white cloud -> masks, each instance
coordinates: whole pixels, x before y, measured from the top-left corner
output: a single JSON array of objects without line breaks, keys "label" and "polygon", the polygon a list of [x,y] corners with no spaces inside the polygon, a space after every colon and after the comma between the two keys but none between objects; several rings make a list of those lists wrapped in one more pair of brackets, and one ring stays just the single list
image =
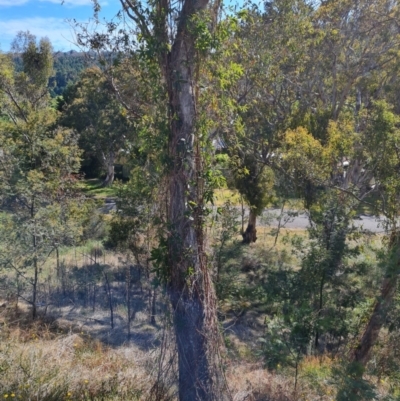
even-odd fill
[{"label": "white cloud", "polygon": [[[94,1],[90,0],[40,0],[40,2],[48,2],[56,4],[62,4],[69,7],[86,6],[92,6]],[[108,4],[107,1],[101,1],[99,2],[101,6],[104,6]],[[0,0],[0,2],[3,1],[13,1],[11,0]],[[22,1],[28,1],[26,0],[19,0]]]},{"label": "white cloud", "polygon": [[[70,7],[88,6],[92,6],[94,1],[90,0],[38,0],[41,2],[47,2],[55,4],[64,5]],[[21,6],[31,1],[29,0],[0,0],[0,7],[5,6],[5,7],[12,6]],[[99,2],[101,6],[105,6],[109,4],[107,0],[104,0]]]},{"label": "white cloud", "polygon": [[0,41],[2,50],[4,51],[8,50],[9,45],[19,31],[24,31],[28,30],[38,38],[45,37],[45,36],[49,38],[55,50],[66,51],[77,48],[75,44],[75,35],[73,30],[65,20],[60,18],[48,18],[34,17],[32,18],[14,19],[4,20],[0,20]]},{"label": "white cloud", "polygon": [[28,2],[30,0],[0,0],[0,6],[19,6],[24,4]]},{"label": "white cloud", "polygon": [[94,3],[90,0],[47,0],[39,0],[42,2],[49,2],[57,4],[63,4],[67,6],[84,6],[91,5]]}]

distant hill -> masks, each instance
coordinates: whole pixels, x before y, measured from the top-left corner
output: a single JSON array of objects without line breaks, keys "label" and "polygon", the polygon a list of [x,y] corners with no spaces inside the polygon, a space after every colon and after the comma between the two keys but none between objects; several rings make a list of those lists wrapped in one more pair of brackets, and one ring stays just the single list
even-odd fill
[{"label": "distant hill", "polygon": [[[55,97],[62,94],[68,85],[76,82],[82,70],[97,63],[93,60],[90,60],[85,53],[72,50],[68,52],[56,52],[54,55],[54,76],[49,79],[49,90],[52,97]],[[16,71],[22,71],[22,61],[20,57],[15,57],[14,62],[16,67]]]},{"label": "distant hill", "polygon": [[54,55],[54,66],[55,76],[49,79],[49,87],[51,95],[54,96],[61,95],[67,86],[77,81],[80,72],[92,64],[85,54],[71,50],[71,51],[64,53],[59,52]]}]

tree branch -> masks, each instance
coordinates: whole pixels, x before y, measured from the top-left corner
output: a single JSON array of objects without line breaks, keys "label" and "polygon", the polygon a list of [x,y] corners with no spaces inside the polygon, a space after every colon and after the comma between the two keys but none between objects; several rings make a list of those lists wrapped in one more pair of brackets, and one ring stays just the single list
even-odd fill
[{"label": "tree branch", "polygon": [[[152,36],[147,24],[146,20],[140,12],[135,0],[131,1],[132,0],[120,0],[120,2],[124,10],[130,19],[132,19],[138,26],[141,32],[145,37],[146,35],[148,40],[151,36]],[[130,10],[132,11],[134,15],[130,14]]]}]

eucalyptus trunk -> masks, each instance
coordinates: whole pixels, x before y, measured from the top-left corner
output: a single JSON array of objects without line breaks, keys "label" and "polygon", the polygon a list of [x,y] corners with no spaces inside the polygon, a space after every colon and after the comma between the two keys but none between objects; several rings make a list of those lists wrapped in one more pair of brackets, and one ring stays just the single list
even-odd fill
[{"label": "eucalyptus trunk", "polygon": [[206,259],[204,246],[203,211],[202,151],[196,129],[196,63],[195,40],[190,28],[190,16],[206,7],[208,0],[200,0],[196,2],[185,2],[177,35],[168,59],[162,62],[169,95],[170,133],[168,147],[172,165],[168,175],[169,201],[168,208],[169,234],[168,261],[170,272],[170,297],[174,313],[174,324],[178,355],[179,383],[179,401],[222,401],[227,400],[221,367],[218,360],[220,341],[216,311],[216,298]]},{"label": "eucalyptus trunk", "polygon": [[246,229],[247,230],[242,233],[243,239],[243,243],[249,244],[251,243],[255,243],[257,239],[256,233],[257,235],[256,225],[257,215],[254,210],[254,209],[250,208],[248,225]]},{"label": "eucalyptus trunk", "polygon": [[376,302],[372,313],[361,338],[357,346],[352,355],[352,361],[361,363],[365,367],[370,358],[370,351],[375,344],[385,320],[387,308],[391,303],[397,284],[397,277],[391,277],[384,280],[379,298]]},{"label": "eucalyptus trunk", "polygon": [[174,326],[178,355],[179,387],[179,401],[224,401],[228,398],[219,357],[220,337],[216,312],[216,296],[207,263],[205,249],[203,204],[204,182],[203,149],[198,133],[197,96],[198,74],[200,60],[196,46],[196,38],[200,33],[195,19],[208,9],[212,13],[213,21],[216,22],[220,4],[218,0],[209,8],[209,0],[182,0],[173,10],[168,0],[157,0],[149,5],[153,11],[148,14],[143,11],[141,3],[128,0],[120,0],[126,15],[136,24],[147,44],[157,57],[167,96],[169,130],[167,143],[168,157],[166,182],[168,190],[167,211],[167,244],[166,267],[169,279],[168,287],[173,313]]},{"label": "eucalyptus trunk", "polygon": [[391,237],[389,247],[389,252],[391,255],[389,266],[386,276],[383,281],[380,294],[375,303],[372,313],[357,346],[351,356],[351,362],[357,362],[365,366],[370,358],[370,351],[377,341],[381,330],[386,318],[388,308],[390,305],[397,287],[398,277],[400,269],[400,242],[399,233],[395,232]]},{"label": "eucalyptus trunk", "polygon": [[114,168],[115,160],[115,156],[114,152],[110,151],[107,157],[103,157],[105,166],[106,168],[106,177],[103,182],[102,185],[103,187],[107,187],[112,185],[114,180],[115,172]]}]

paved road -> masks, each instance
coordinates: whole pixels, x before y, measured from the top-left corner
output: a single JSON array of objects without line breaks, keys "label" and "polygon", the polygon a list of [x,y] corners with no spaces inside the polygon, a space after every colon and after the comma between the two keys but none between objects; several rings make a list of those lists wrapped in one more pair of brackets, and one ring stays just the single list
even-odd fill
[{"label": "paved road", "polygon": [[[281,227],[299,229],[306,229],[309,225],[309,220],[307,214],[303,213],[296,214],[296,211],[289,211],[285,210],[281,220]],[[374,233],[383,233],[384,231],[382,224],[382,220],[372,216],[361,215],[361,216],[353,221],[355,226]],[[260,226],[266,226],[277,227],[279,223],[279,218],[281,211],[280,209],[266,209],[261,217],[259,217],[257,224]],[[101,209],[102,212],[106,214],[116,210],[116,206],[113,199],[107,199],[104,205]],[[247,222],[248,210],[246,209],[245,214],[246,224]],[[237,207],[239,214],[242,208]]]},{"label": "paved road", "polygon": [[[375,233],[383,233],[384,231],[382,224],[382,220],[372,216],[361,215],[356,219],[353,220],[353,223],[356,227],[360,227],[364,230],[369,231]],[[304,213],[292,216],[286,210],[281,220],[281,226],[284,226],[286,228],[291,228],[306,229],[309,225],[309,220],[307,214]],[[267,209],[263,214],[259,220],[259,225],[269,225],[273,227],[278,226],[279,222],[278,218],[281,212],[280,209]]]}]

